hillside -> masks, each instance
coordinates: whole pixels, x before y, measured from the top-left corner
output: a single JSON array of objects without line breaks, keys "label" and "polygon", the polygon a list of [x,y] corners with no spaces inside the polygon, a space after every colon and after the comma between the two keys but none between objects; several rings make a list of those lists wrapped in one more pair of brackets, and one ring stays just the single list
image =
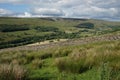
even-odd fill
[{"label": "hillside", "polygon": [[34,51],[46,49],[59,47],[70,46],[74,46],[72,45],[76,46],[79,45],[92,43],[104,41],[111,41],[118,40],[119,42],[120,38],[120,33],[116,33],[118,34],[110,34],[98,36],[91,37],[81,38],[75,39],[71,39],[60,41],[53,42],[55,41],[52,42],[48,41],[47,43],[43,44],[42,44],[38,42],[37,44],[33,43],[35,44],[31,44],[23,46],[22,46],[11,48],[9,48],[1,49],[0,52],[9,51],[24,50],[30,50]]},{"label": "hillside", "polygon": [[86,19],[64,18],[17,18],[5,17],[1,17],[0,20],[0,80],[120,80],[120,22],[115,22],[99,20],[91,19]]},{"label": "hillside", "polygon": [[[82,44],[74,45],[69,45],[63,46],[65,45],[49,47],[52,45],[50,45],[46,48],[40,48],[40,46],[36,46],[28,47],[24,46],[17,48],[5,49],[0,52],[0,80],[15,80],[19,79],[20,76],[21,80],[109,80],[119,80],[120,78],[120,36],[116,37],[110,37],[106,36],[108,38],[102,41],[100,41],[101,39],[92,43],[88,41]],[[108,39],[110,38],[111,38],[109,42]]]},{"label": "hillside", "polygon": [[38,42],[49,40],[58,39],[69,39],[80,38],[96,36],[112,33],[120,33],[120,23],[118,22],[114,22],[98,20],[90,19],[84,19],[66,18],[32,18],[21,18],[1,17],[0,20],[0,46],[1,50],[3,48],[19,46],[28,44]]}]

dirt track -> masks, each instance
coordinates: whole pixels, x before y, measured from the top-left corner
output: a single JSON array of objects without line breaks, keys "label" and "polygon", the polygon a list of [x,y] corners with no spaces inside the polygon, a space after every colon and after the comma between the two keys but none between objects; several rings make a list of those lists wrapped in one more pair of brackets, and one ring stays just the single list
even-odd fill
[{"label": "dirt track", "polygon": [[0,49],[0,52],[8,51],[19,50],[38,50],[52,47],[61,46],[77,45],[79,45],[83,44],[96,42],[101,41],[107,41],[120,40],[120,34],[116,34],[118,35],[108,35],[96,37],[91,37],[76,39],[72,40],[68,40],[63,42],[52,43],[40,45],[28,46],[21,46],[12,48]]}]

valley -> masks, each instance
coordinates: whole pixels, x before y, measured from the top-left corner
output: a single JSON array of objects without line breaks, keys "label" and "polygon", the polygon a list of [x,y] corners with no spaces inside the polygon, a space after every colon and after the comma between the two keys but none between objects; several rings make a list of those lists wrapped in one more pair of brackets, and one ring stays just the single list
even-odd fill
[{"label": "valley", "polygon": [[54,18],[56,17],[49,18],[51,17],[45,18],[23,18],[5,17],[1,17],[0,20],[0,80],[120,80],[120,22],[109,21],[90,19],[85,19],[65,18]]}]

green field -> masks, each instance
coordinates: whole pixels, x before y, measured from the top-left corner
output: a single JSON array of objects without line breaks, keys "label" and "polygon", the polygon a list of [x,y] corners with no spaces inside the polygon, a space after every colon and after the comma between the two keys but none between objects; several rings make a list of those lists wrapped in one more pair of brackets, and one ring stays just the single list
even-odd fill
[{"label": "green field", "polygon": [[[11,18],[1,17],[0,20],[0,80],[120,80],[120,22],[114,22],[98,20],[91,19],[87,19],[57,18]],[[40,45],[39,46],[40,43],[44,43]]]}]

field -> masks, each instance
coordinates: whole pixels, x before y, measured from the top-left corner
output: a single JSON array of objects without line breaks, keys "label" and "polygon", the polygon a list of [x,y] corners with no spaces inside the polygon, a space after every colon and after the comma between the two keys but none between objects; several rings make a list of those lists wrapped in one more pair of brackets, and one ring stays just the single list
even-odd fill
[{"label": "field", "polygon": [[0,20],[0,80],[120,80],[120,22],[112,22],[99,20],[87,19],[78,19],[56,18],[9,18],[1,17]]}]

